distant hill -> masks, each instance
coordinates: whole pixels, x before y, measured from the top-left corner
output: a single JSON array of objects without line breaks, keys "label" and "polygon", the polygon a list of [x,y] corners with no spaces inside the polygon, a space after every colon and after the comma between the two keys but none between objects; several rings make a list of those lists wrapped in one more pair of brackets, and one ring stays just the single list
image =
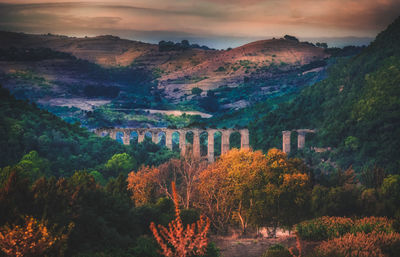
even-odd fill
[{"label": "distant hill", "polygon": [[[294,40],[278,39],[264,40],[251,43],[229,50],[215,50],[192,47],[180,50],[165,51],[157,45],[122,39],[112,36],[103,36],[79,38],[62,36],[49,34],[45,35],[36,35],[8,32],[0,32],[0,48],[7,52],[9,48],[26,49],[48,48],[56,52],[66,53],[80,60],[99,65],[99,69],[126,69],[137,72],[146,73],[149,80],[156,84],[163,97],[174,103],[178,103],[191,98],[191,90],[196,87],[204,91],[216,89],[222,86],[235,87],[243,83],[246,78],[256,79],[273,77],[277,71],[290,71],[311,63],[320,61],[330,56],[323,49],[310,44]],[[96,83],[96,76],[91,77],[83,73],[79,74],[82,66],[75,63],[60,61],[58,57],[39,64],[40,69],[31,63],[11,60],[0,62],[0,71],[6,75],[19,70],[33,70],[40,77],[51,80],[57,80],[67,84],[84,80],[87,84]],[[123,84],[119,79],[120,75],[116,72],[111,80],[103,79],[106,83],[121,87],[123,92],[125,86],[136,87],[130,91],[136,90],[140,83],[127,81]],[[8,88],[12,88],[7,82],[3,83]],[[87,73],[91,73],[86,69],[82,69]],[[62,68],[60,62],[65,62]]]}]

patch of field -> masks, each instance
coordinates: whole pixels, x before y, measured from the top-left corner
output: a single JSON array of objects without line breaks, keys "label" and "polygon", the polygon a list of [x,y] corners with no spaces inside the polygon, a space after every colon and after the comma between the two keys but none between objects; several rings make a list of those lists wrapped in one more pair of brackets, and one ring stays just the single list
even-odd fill
[{"label": "patch of field", "polygon": [[202,117],[203,118],[211,118],[212,116],[211,114],[195,111],[189,111],[171,110],[162,110],[146,109],[142,109],[140,110],[148,112],[151,114],[155,114],[157,113],[167,115],[181,116],[182,114],[191,115],[198,115]]},{"label": "patch of field", "polygon": [[65,106],[70,108],[73,107],[79,108],[79,109],[87,111],[91,111],[96,107],[101,106],[107,104],[111,102],[111,100],[98,100],[82,98],[52,98],[54,99],[46,100],[42,99],[38,101],[40,104],[44,105],[61,106]]}]

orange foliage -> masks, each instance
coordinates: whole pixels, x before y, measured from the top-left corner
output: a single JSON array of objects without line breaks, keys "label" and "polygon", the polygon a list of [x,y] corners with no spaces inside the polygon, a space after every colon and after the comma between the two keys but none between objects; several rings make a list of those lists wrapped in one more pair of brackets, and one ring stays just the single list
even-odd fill
[{"label": "orange foliage", "polygon": [[156,226],[153,222],[150,224],[150,228],[155,238],[162,250],[162,254],[167,257],[183,257],[197,255],[204,255],[207,247],[208,241],[207,235],[210,225],[209,219],[202,216],[200,218],[197,222],[187,226],[185,230],[180,217],[179,203],[174,181],[172,182],[173,202],[174,200],[176,218],[168,224],[168,228],[161,225],[157,225],[159,232],[156,227]]},{"label": "orange foliage", "polygon": [[193,201],[192,199],[194,195],[195,185],[198,181],[200,171],[206,168],[208,162],[191,157],[191,155],[187,155],[181,159],[171,159],[155,168],[145,167],[141,167],[136,173],[132,172],[127,176],[128,188],[132,193],[132,198],[135,202],[136,205],[142,205],[148,203],[160,196],[164,195],[172,199],[173,198],[170,186],[172,182],[177,183],[177,187],[179,192],[179,196],[185,208],[190,208]]},{"label": "orange foliage", "polygon": [[45,222],[38,221],[32,217],[26,216],[25,219],[25,224],[22,226],[17,225],[9,226],[7,225],[0,229],[0,247],[4,253],[8,256],[18,257],[33,256],[41,256],[46,250],[54,245],[56,241],[61,239],[61,238],[54,236],[49,232]]},{"label": "orange foliage", "polygon": [[234,206],[234,199],[228,179],[224,170],[219,168],[217,164],[214,163],[200,173],[199,181],[197,185],[198,199],[195,203],[196,207],[202,210],[211,220],[213,227],[221,232],[225,232],[227,223],[228,224],[231,217]]},{"label": "orange foliage", "polygon": [[353,232],[366,232],[366,233],[375,231],[376,232],[385,232],[387,233],[394,232],[393,225],[393,220],[391,220],[385,217],[378,217],[370,216],[372,217],[367,217],[360,219],[358,219],[354,221],[354,225]]},{"label": "orange foliage", "polygon": [[341,237],[332,239],[324,242],[317,248],[317,252],[318,252],[322,255],[334,255],[350,257],[384,257],[386,256],[381,249],[390,247],[394,244],[400,243],[400,233],[392,233],[376,232],[368,233],[360,232],[355,234],[349,233]]},{"label": "orange foliage", "polygon": [[156,178],[159,171],[157,168],[151,168],[147,166],[142,166],[136,173],[134,172],[129,173],[127,180],[128,184],[127,188],[132,192],[132,199],[135,203],[136,206],[142,205],[148,203],[150,203],[152,199],[155,192]]},{"label": "orange foliage", "polygon": [[254,189],[260,182],[267,168],[267,160],[261,151],[254,151],[247,149],[232,149],[223,155],[213,164],[201,172],[198,185],[199,198],[198,207],[204,211],[212,220],[214,225],[220,230],[224,230],[223,224],[227,224],[228,219],[233,216],[241,225],[243,232],[245,232],[249,222],[250,211],[254,202]]}]

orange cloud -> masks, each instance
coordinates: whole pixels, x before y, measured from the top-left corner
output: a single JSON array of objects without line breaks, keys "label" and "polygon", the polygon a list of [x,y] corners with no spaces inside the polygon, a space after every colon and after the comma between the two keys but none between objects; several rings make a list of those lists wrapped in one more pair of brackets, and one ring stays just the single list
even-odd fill
[{"label": "orange cloud", "polygon": [[81,34],[107,34],[123,33],[132,37],[140,32],[157,39],[156,33],[163,37],[170,34],[181,35],[189,35],[201,37],[226,37],[231,36],[240,37],[265,38],[287,34],[293,34],[300,37],[365,36],[374,36],[398,16],[400,8],[400,0],[184,0],[136,0],[133,6],[131,0],[88,0],[84,2],[74,2],[74,0],[16,0],[17,4],[0,4],[0,29],[42,33],[49,32],[63,34],[74,32]]}]

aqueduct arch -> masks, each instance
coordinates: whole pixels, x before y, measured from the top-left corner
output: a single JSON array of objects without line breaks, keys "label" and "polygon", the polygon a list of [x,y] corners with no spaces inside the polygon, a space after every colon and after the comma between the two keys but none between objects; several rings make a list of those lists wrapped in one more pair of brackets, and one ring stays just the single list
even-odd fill
[{"label": "aqueduct arch", "polygon": [[306,129],[299,129],[297,130],[287,131],[282,131],[282,148],[283,152],[288,153],[290,153],[291,149],[291,133],[294,131],[296,131],[298,134],[298,145],[297,143],[298,149],[303,149],[305,146],[305,137],[307,133],[316,133],[316,130]]},{"label": "aqueduct arch", "polygon": [[193,155],[199,158],[201,157],[200,150],[200,135],[206,133],[208,134],[207,143],[207,158],[210,162],[214,162],[214,135],[217,131],[221,133],[221,154],[228,152],[230,148],[230,135],[237,132],[240,134],[241,142],[240,149],[249,149],[249,133],[248,129],[205,129],[189,128],[179,129],[157,128],[100,128],[93,131],[99,136],[109,135],[110,138],[116,140],[118,132],[123,134],[122,138],[123,144],[128,145],[130,144],[131,134],[135,132],[138,136],[138,143],[143,142],[146,134],[150,133],[153,142],[158,144],[158,138],[160,133],[165,133],[165,146],[172,150],[173,146],[172,137],[173,133],[179,133],[179,147],[181,151],[181,155],[184,155],[186,151],[186,133],[193,132]]}]

